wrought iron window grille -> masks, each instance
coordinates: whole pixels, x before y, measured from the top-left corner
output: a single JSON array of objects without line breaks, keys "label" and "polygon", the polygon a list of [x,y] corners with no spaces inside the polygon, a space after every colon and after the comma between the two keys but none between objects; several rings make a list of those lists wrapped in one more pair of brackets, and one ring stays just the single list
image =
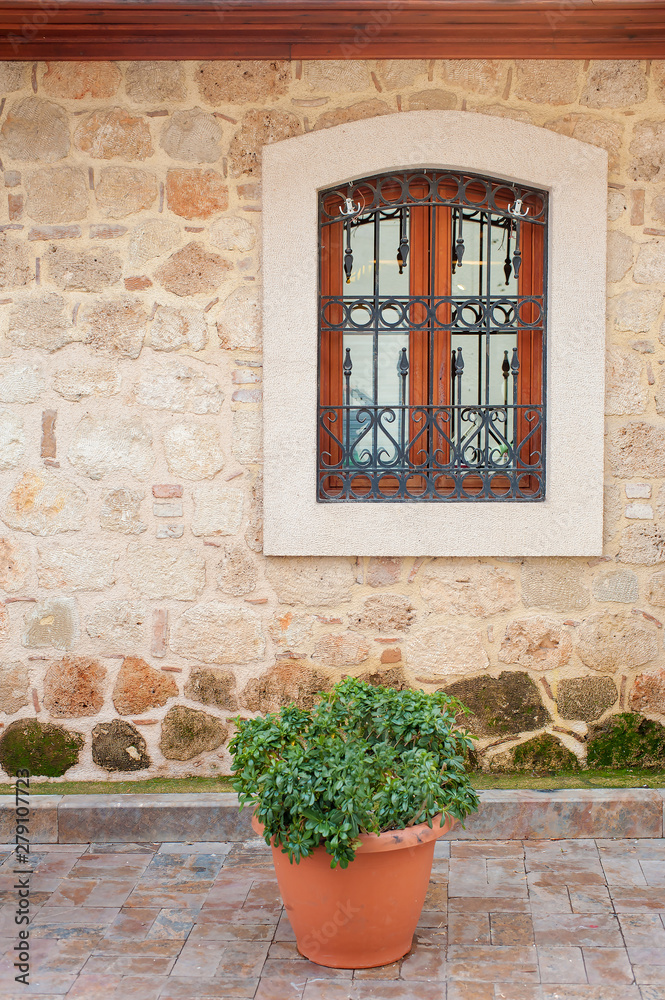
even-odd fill
[{"label": "wrought iron window grille", "polygon": [[[537,501],[545,498],[546,266],[548,195],[540,191],[469,173],[428,171],[375,176],[319,193],[321,263],[319,320],[318,500],[322,502],[489,501]],[[410,274],[415,267],[423,274],[416,282]]]}]

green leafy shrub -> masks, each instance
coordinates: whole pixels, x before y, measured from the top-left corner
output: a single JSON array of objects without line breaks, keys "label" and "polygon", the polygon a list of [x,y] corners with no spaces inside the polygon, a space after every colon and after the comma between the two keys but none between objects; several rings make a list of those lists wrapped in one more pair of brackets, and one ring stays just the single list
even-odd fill
[{"label": "green leafy shrub", "polygon": [[292,862],[297,862],[322,844],[332,859],[331,865],[345,868],[354,857],[359,834],[401,829],[424,822],[430,824],[439,813],[448,813],[461,820],[479,804],[465,769],[464,756],[473,744],[470,736],[456,727],[455,715],[463,709],[459,702],[445,694],[377,687],[350,677],[340,682],[309,711],[290,705],[262,718],[236,720],[238,728],[229,746],[233,755],[233,783],[242,805],[253,804],[268,843],[272,836]]}]

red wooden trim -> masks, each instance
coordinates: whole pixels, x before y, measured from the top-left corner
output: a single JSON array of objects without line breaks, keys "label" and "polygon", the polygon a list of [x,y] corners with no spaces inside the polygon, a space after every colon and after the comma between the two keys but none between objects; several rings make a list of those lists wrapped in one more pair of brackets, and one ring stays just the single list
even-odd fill
[{"label": "red wooden trim", "polygon": [[486,58],[661,58],[665,47],[665,3],[660,0],[371,0],[147,0],[23,0],[0,0],[0,60],[197,59]]}]

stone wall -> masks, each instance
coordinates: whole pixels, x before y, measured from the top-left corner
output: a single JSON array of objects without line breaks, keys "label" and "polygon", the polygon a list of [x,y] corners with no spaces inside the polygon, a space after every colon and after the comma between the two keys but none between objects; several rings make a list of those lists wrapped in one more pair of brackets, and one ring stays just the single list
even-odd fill
[{"label": "stone wall", "polygon": [[[665,143],[665,62],[332,62],[0,64],[0,150],[5,188],[0,204],[0,580],[5,600],[0,606],[0,761],[8,770],[27,755],[35,772],[68,778],[226,773],[231,715],[272,709],[292,698],[305,704],[344,673],[455,691],[470,705],[485,767],[534,766],[543,754],[561,763],[583,762],[605,719],[627,712],[658,741],[665,718],[665,661],[661,618],[665,607]],[[264,558],[261,553],[260,149],[263,143],[341,122],[421,108],[452,108],[531,122],[608,149],[610,162],[609,218],[606,549],[602,559],[474,560]]]}]

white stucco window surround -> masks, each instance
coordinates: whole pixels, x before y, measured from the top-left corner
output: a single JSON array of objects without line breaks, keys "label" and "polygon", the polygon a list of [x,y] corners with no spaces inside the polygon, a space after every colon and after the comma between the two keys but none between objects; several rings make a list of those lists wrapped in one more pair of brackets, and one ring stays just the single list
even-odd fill
[{"label": "white stucco window surround", "polygon": [[[509,556],[597,555],[602,552],[603,450],[607,152],[550,131],[508,119],[455,111],[422,111],[383,116],[310,133],[263,148],[263,270],[265,503],[264,552],[269,555]],[[317,400],[318,192],[349,180],[410,168],[460,169],[533,186],[550,192],[548,264],[547,407],[547,479],[545,501],[371,502],[317,503]]]}]

